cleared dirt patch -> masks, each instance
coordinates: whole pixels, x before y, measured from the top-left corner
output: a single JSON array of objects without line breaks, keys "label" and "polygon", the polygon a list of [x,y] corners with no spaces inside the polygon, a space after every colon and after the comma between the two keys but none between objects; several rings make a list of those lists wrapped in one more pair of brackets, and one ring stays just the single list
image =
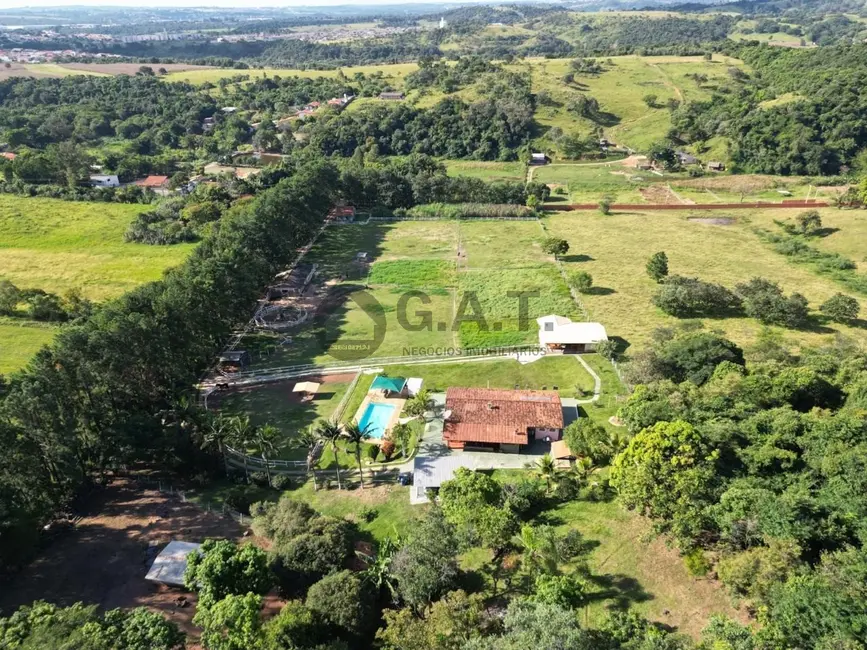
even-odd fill
[{"label": "cleared dirt patch", "polygon": [[155,72],[161,68],[165,69],[168,73],[195,70],[204,70],[213,69],[213,66],[205,66],[182,64],[153,64],[131,63],[107,63],[103,64],[91,63],[69,63],[62,66],[71,69],[118,75],[122,74],[133,75],[144,65],[152,68]]},{"label": "cleared dirt patch", "polygon": [[[179,588],[170,588],[145,581],[144,577],[156,552],[172,539],[200,542],[208,538],[241,539],[245,530],[232,519],[204,511],[197,506],[156,490],[142,488],[137,483],[124,479],[116,479],[92,498],[85,509],[83,517],[72,530],[53,541],[33,563],[11,578],[0,591],[0,611],[7,615],[22,605],[40,599],[66,606],[79,601],[106,609],[144,606],[162,612],[189,634],[197,634],[191,622],[195,611],[196,595]],[[188,604],[182,608],[178,603],[179,596],[186,596]]]},{"label": "cleared dirt patch", "polygon": [[706,224],[707,225],[733,225],[737,221],[731,217],[688,217],[687,221],[694,223]]},{"label": "cleared dirt patch", "polygon": [[678,196],[667,187],[656,184],[638,190],[644,200],[654,204],[669,204],[682,203]]}]

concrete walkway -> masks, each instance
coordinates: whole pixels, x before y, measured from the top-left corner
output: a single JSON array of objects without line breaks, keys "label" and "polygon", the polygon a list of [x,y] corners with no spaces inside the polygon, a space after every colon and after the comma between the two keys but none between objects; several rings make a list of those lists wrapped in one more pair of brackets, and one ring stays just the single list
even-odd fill
[{"label": "concrete walkway", "polygon": [[593,396],[589,399],[577,400],[577,404],[584,404],[598,401],[602,393],[602,384],[601,379],[587,362],[583,359],[582,355],[574,355],[577,360],[591,376],[594,380],[594,389]]}]

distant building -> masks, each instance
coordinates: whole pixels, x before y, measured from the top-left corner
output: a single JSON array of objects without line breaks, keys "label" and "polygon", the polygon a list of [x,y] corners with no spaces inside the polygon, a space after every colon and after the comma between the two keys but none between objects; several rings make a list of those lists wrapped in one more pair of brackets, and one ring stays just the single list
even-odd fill
[{"label": "distant building", "polygon": [[327,216],[327,220],[330,221],[340,223],[349,223],[355,220],[356,210],[354,206],[334,206]]},{"label": "distant building", "polygon": [[699,164],[700,162],[698,158],[687,152],[678,151],[676,154],[680,164],[685,166]]},{"label": "distant building", "polygon": [[213,162],[204,166],[203,171],[204,175],[209,176],[220,176],[224,174],[229,174],[242,179],[260,173],[261,169],[256,167],[242,166],[236,166],[224,165],[217,162]]},{"label": "distant building", "polygon": [[166,194],[170,192],[169,187],[169,177],[162,175],[152,175],[134,182],[135,185],[149,189],[158,194]]},{"label": "distant building", "polygon": [[562,406],[559,393],[551,391],[507,390],[476,388],[447,388],[444,416],[443,438],[450,449],[482,448],[516,454],[533,439],[550,442],[561,439],[564,425]]},{"label": "distant building", "polygon": [[120,183],[118,175],[91,175],[89,178],[90,182],[93,187],[118,187]]},{"label": "distant building", "polygon": [[382,100],[395,101],[405,100],[405,94],[402,92],[381,92],[378,98]]},{"label": "distant building", "polygon": [[237,112],[238,108],[233,106],[226,106],[228,107],[223,107],[221,110],[225,113],[230,114],[236,112]]},{"label": "distant building", "polygon": [[551,314],[538,318],[537,323],[539,327],[539,346],[550,351],[560,351],[564,353],[579,353],[591,351],[600,343],[608,340],[605,328],[600,323],[588,322],[573,322],[568,318]]},{"label": "distant building", "polygon": [[707,165],[708,170],[712,171],[719,172],[725,171],[726,168],[723,162],[709,162]]},{"label": "distant building", "polygon": [[444,17],[440,17],[438,28],[441,29],[445,29],[447,26],[447,22]]},{"label": "distant building", "polygon": [[530,165],[544,165],[549,162],[549,158],[545,153],[533,152],[531,155],[529,162]]},{"label": "distant building", "polygon": [[10,152],[2,152],[1,154],[0,152],[0,157],[4,158],[8,160],[13,161],[17,158],[17,154]]}]

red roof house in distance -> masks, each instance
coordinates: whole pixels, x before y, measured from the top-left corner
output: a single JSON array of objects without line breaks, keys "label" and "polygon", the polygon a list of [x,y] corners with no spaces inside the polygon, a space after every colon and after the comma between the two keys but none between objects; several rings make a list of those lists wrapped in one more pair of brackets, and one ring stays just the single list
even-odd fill
[{"label": "red roof house in distance", "polygon": [[463,449],[473,447],[491,449],[511,453],[517,453],[532,440],[560,441],[564,424],[561,401],[558,393],[553,391],[508,390],[477,388],[448,388],[446,394],[443,437],[450,449]]},{"label": "red roof house in distance", "polygon": [[17,154],[10,152],[2,152],[1,154],[0,152],[0,157],[4,158],[11,161],[15,160],[17,156]]},{"label": "red roof house in distance", "polygon": [[156,175],[152,175],[134,182],[136,185],[153,189],[160,188],[164,188],[168,186],[169,178],[168,176]]}]

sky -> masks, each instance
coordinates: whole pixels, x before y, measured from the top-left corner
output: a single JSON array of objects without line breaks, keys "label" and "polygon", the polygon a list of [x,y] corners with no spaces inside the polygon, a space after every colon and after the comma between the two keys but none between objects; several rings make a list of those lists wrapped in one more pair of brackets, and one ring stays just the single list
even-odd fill
[{"label": "sky", "polygon": [[[353,5],[406,4],[433,4],[436,0],[253,0],[249,3],[242,0],[88,0],[0,0],[0,9],[8,9],[26,7],[91,6],[128,7],[177,7],[188,6],[217,7],[236,7],[245,8],[268,7],[318,6]],[[486,0],[458,0],[461,4],[480,3]],[[447,0],[453,4],[456,0]]]}]

